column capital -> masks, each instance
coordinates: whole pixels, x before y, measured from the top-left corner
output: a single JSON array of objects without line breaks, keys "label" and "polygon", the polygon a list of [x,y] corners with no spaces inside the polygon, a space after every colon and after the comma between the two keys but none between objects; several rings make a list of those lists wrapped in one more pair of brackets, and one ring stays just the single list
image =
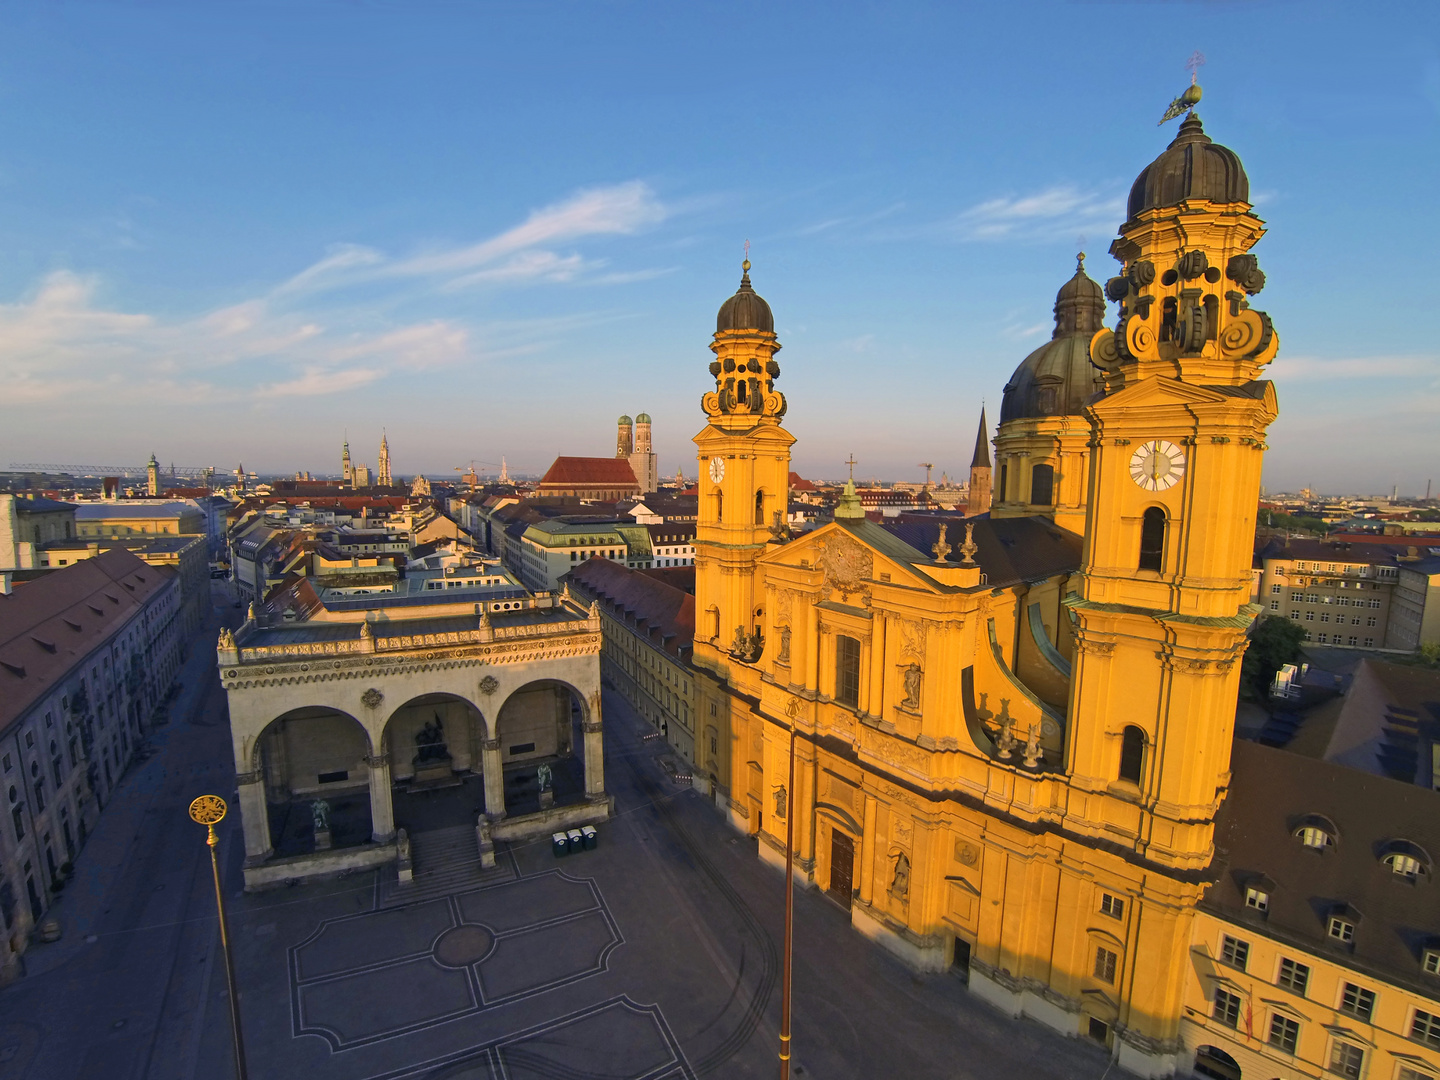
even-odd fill
[{"label": "column capital", "polygon": [[603,729],[603,723],[598,720],[593,722],[587,722],[582,725],[582,731],[586,734],[591,734],[600,733]]},{"label": "column capital", "polygon": [[483,749],[486,751],[499,751],[500,747],[500,741],[497,739],[488,739],[483,741]]},{"label": "column capital", "polygon": [[390,756],[386,752],[381,754],[371,755],[365,759],[367,765],[371,768],[387,768],[390,764]]},{"label": "column capital", "polygon": [[259,771],[250,771],[236,774],[236,783],[241,786],[263,782],[263,772]]}]

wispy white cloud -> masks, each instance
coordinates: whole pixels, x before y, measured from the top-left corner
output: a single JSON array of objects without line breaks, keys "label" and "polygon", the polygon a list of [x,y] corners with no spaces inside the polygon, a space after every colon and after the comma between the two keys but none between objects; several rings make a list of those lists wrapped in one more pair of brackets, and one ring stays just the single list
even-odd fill
[{"label": "wispy white cloud", "polygon": [[[258,295],[189,317],[173,318],[121,310],[100,300],[99,280],[67,271],[49,274],[21,299],[0,306],[0,407],[52,402],[100,407],[126,403],[226,402],[347,393],[391,376],[532,351],[574,321],[596,318],[592,315],[474,325],[448,317],[396,322],[383,314],[397,302],[386,298],[385,289],[413,304],[415,281],[426,283],[431,297],[495,284],[580,282],[601,285],[643,280],[670,270],[612,271],[607,258],[553,250],[545,245],[632,234],[666,219],[668,211],[646,184],[634,182],[586,190],[530,214],[522,223],[482,242],[396,259],[363,244],[336,245],[316,262]],[[363,284],[367,290],[364,304],[342,301],[343,290]]]},{"label": "wispy white cloud", "polygon": [[1323,359],[1303,356],[1277,358],[1267,369],[1267,377],[1295,382],[1306,381],[1383,378],[1392,379],[1440,377],[1440,356],[1407,355]]},{"label": "wispy white cloud", "polygon": [[1118,195],[1086,191],[1068,185],[1052,187],[1029,195],[1008,195],[987,200],[955,216],[942,224],[957,240],[984,241],[1008,239],[1053,239],[1070,237],[1100,228],[1108,235],[1124,217],[1124,199]]}]

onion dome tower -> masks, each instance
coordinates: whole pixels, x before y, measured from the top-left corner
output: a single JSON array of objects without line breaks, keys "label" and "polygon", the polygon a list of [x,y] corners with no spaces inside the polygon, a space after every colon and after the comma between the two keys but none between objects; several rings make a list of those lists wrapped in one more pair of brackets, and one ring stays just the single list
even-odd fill
[{"label": "onion dome tower", "polygon": [[1045,516],[1073,532],[1083,532],[1086,502],[1089,425],[1083,414],[1086,403],[1102,386],[1089,357],[1089,340],[1104,323],[1106,304],[1102,287],[1084,272],[1084,253],[1080,253],[1074,275],[1058,291],[1053,309],[1055,324],[1051,339],[1024,359],[1005,386],[995,446],[998,469],[992,512],[994,517]]},{"label": "onion dome tower", "polygon": [[629,458],[634,451],[633,426],[633,419],[628,415],[621,415],[617,422],[617,443],[616,458]]},{"label": "onion dome tower", "polygon": [[779,532],[771,527],[783,522],[788,505],[790,448],[795,438],[779,425],[786,411],[785,396],[774,388],[781,371],[775,356],[780,349],[770,305],[753,290],[748,259],[744,261],[739,289],[720,306],[710,348],[716,358],[708,366],[715,385],[700,399],[707,426],[693,439],[697,446],[699,505],[696,536],[696,606],[695,663],[726,674],[732,665],[752,663],[758,658],[764,623],[761,594],[755,589],[755,562]]}]

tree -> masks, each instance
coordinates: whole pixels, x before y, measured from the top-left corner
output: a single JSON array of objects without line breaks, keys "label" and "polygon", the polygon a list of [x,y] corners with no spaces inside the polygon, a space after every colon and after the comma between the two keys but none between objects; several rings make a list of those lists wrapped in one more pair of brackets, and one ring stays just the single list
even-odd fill
[{"label": "tree", "polygon": [[1277,671],[1285,664],[1299,663],[1303,657],[1304,628],[1287,618],[1263,617],[1252,627],[1250,641],[1242,663],[1242,680],[1262,701],[1268,694],[1269,688]]}]

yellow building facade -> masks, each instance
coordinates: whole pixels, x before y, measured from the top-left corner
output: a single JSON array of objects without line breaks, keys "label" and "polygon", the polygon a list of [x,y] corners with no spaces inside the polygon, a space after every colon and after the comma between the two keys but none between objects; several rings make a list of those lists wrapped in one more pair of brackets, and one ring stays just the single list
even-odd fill
[{"label": "yellow building facade", "polygon": [[[1238,157],[1207,139],[1192,113],[1173,142],[1137,179],[1113,254],[1122,268],[1104,287],[1119,319],[1104,329],[1104,299],[1082,270],[1057,300],[1057,338],[1070,374],[1078,347],[1097,396],[1086,394],[1082,414],[1060,416],[1042,378],[1031,410],[997,435],[996,513],[966,521],[890,530],[867,521],[850,486],[831,523],[792,541],[772,515],[786,505],[790,452],[773,314],[748,281],[720,308],[698,448],[700,511],[696,539],[696,708],[726,720],[730,743],[728,797],[732,823],[759,838],[761,855],[780,864],[792,813],[797,874],[850,910],[852,924],[921,970],[963,967],[973,990],[1008,1011],[1105,1042],[1122,1065],[1144,1076],[1170,1075],[1186,1055],[1179,1029],[1196,904],[1211,878],[1214,816],[1225,794],[1241,655],[1251,618],[1251,548],[1266,428],[1277,413],[1274,392],[1259,376],[1279,346],[1268,318],[1248,305],[1264,280],[1248,251],[1263,234]],[[1049,506],[1036,504],[1034,466],[1051,466]],[[792,737],[796,790],[787,790]]]}]

